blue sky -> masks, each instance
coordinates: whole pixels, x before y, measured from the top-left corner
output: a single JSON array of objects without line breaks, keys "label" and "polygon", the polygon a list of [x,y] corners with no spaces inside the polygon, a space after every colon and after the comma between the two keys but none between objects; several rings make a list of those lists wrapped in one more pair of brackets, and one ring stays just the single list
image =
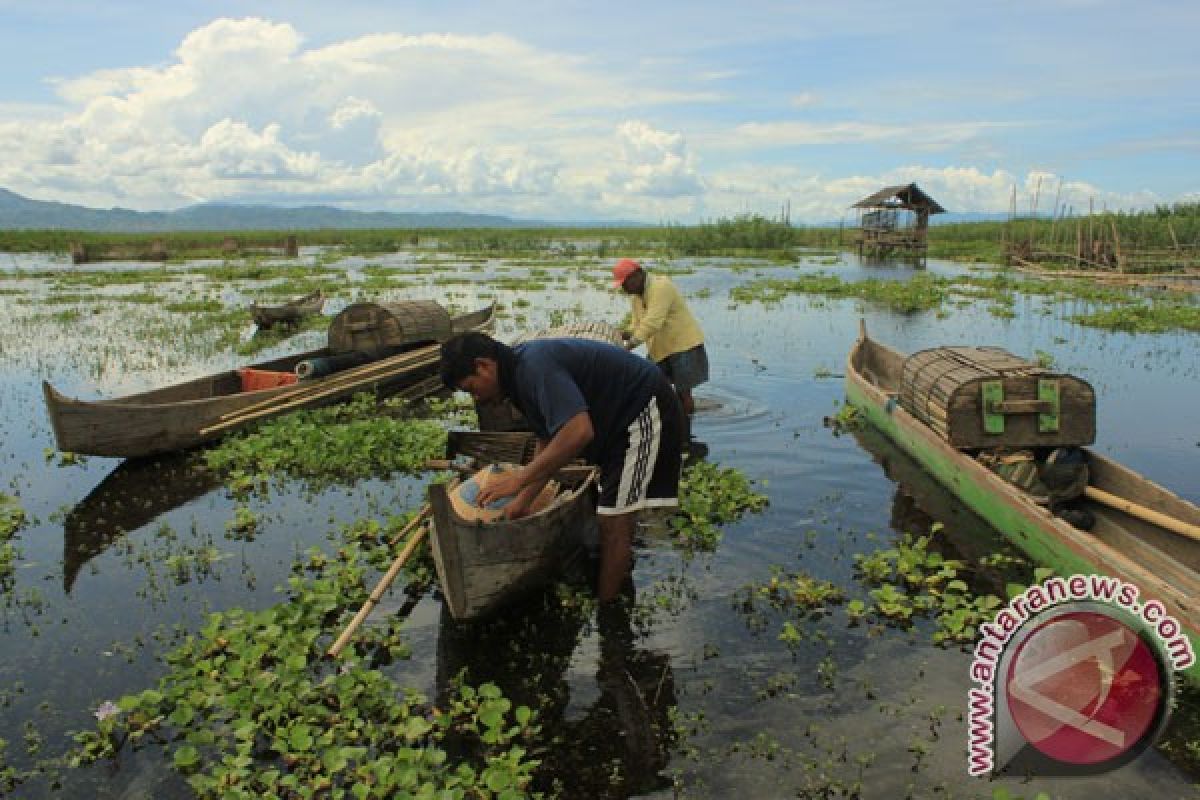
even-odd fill
[{"label": "blue sky", "polygon": [[775,213],[788,200],[796,222],[837,220],[852,202],[884,185],[916,181],[951,211],[1004,211],[1014,188],[1024,209],[1040,182],[1041,206],[1140,208],[1163,202],[1200,200],[1200,50],[1190,40],[1200,28],[1200,4],[1187,2],[1118,3],[1095,0],[990,3],[798,2],[364,2],[10,2],[0,2],[0,185],[38,199],[142,209],[174,208],[202,201],[334,204],[356,209],[477,211],[547,219],[695,220],[744,212]]}]

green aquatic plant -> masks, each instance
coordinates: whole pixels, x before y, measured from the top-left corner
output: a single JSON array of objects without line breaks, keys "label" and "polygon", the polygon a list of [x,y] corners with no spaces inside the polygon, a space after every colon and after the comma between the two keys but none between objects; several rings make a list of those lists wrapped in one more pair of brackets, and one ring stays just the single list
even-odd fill
[{"label": "green aquatic plant", "polygon": [[871,604],[856,605],[852,615],[854,622],[870,615],[890,624],[908,626],[916,616],[933,616],[937,624],[932,639],[938,643],[968,644],[974,641],[978,626],[990,618],[1003,602],[994,595],[975,595],[959,574],[967,570],[964,562],[944,557],[929,546],[943,528],[935,523],[929,535],[919,536],[905,533],[895,547],[855,557],[855,568],[861,580],[870,587]]},{"label": "green aquatic plant", "polygon": [[[394,517],[377,529],[359,522],[343,530],[343,544],[332,556],[314,552],[298,564],[283,602],[258,611],[235,609],[211,615],[202,629],[164,657],[168,670],[156,686],[100,707],[95,729],[77,733],[69,764],[78,766],[116,757],[126,747],[160,746],[200,798],[341,797],[369,800],[402,796],[514,798],[527,796],[536,764],[523,744],[537,732],[533,711],[515,706],[493,685],[457,687],[445,703],[435,708],[419,693],[402,687],[370,664],[373,652],[395,657],[408,655],[395,619],[359,632],[339,664],[323,658],[333,636],[366,597],[370,562],[388,560],[392,538],[406,520]],[[445,743],[453,736],[456,744],[453,762]]]},{"label": "green aquatic plant", "polygon": [[768,503],[767,495],[754,491],[751,481],[742,473],[733,467],[723,468],[708,462],[692,462],[684,469],[680,482],[679,511],[670,522],[678,541],[686,548],[707,551],[715,550],[720,540],[720,527],[738,519],[747,511],[760,512]]},{"label": "green aquatic plant", "polygon": [[11,540],[15,535],[28,521],[27,515],[14,498],[0,492],[0,587],[6,587],[11,581],[19,553]]},{"label": "green aquatic plant", "polygon": [[1157,302],[1149,304],[1127,305],[1070,316],[1071,321],[1091,327],[1134,333],[1159,333],[1177,330],[1200,332],[1200,305],[1186,304],[1179,302]]},{"label": "green aquatic plant", "polygon": [[179,313],[189,314],[202,313],[216,313],[224,310],[225,306],[220,300],[209,298],[207,299],[174,301],[166,303],[163,307],[168,311]]},{"label": "green aquatic plant", "polygon": [[388,412],[394,405],[379,405],[372,394],[364,393],[347,403],[324,408],[301,411],[271,420],[251,431],[233,435],[203,454],[207,468],[226,474],[244,476],[257,475],[274,480],[288,478],[302,481],[313,489],[337,483],[350,483],[365,477],[387,475],[397,471],[413,472],[423,469],[425,461],[445,453],[445,427],[436,421],[392,416]]},{"label": "green aquatic plant", "polygon": [[862,409],[849,403],[840,403],[837,412],[832,416],[823,418],[826,427],[830,428],[835,436],[861,429],[867,424],[866,416]]},{"label": "green aquatic plant", "polygon": [[839,298],[856,298],[883,306],[901,313],[909,313],[937,308],[949,296],[950,280],[925,274],[918,274],[907,280],[888,280],[870,279],[848,282],[834,275],[820,272],[787,279],[765,278],[730,289],[730,298],[737,302],[757,302],[772,306],[791,294],[816,295]]}]

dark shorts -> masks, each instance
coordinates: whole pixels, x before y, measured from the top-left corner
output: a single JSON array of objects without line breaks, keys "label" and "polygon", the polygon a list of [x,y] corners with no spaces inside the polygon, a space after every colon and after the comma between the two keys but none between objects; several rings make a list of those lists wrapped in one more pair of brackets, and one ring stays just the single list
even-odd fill
[{"label": "dark shorts", "polygon": [[668,381],[660,380],[654,395],[610,451],[611,455],[603,458],[600,464],[599,493],[597,513],[601,515],[619,515],[648,508],[678,505],[678,489],[681,466],[681,450],[683,431],[683,412],[677,396]]},{"label": "dark shorts", "polygon": [[678,391],[689,391],[698,385],[706,382],[709,378],[709,366],[705,346],[701,344],[688,350],[668,356],[657,364]]}]

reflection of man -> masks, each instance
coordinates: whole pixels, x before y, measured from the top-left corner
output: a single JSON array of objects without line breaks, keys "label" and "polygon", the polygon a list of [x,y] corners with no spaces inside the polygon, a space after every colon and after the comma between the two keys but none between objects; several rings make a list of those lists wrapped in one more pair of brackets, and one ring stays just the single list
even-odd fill
[{"label": "reflection of man", "polygon": [[522,517],[551,477],[578,454],[600,467],[598,513],[601,549],[598,594],[602,602],[615,600],[631,569],[635,512],[642,508],[676,506],[680,473],[683,417],[676,395],[666,378],[648,362],[610,344],[580,339],[537,339],[511,348],[482,333],[467,333],[449,339],[441,349],[441,375],[447,387],[468,391],[480,404],[506,397],[521,411],[539,439],[538,452],[527,466],[492,480],[476,499],[481,506],[498,498],[517,495],[505,508],[508,518]]},{"label": "reflection of man", "polygon": [[686,415],[690,418],[694,411],[693,388],[709,379],[709,368],[703,333],[674,284],[666,275],[648,275],[638,262],[631,259],[620,259],[613,268],[614,285],[631,296],[632,312],[627,338],[633,346],[645,342],[649,358],[659,366],[674,386]]}]

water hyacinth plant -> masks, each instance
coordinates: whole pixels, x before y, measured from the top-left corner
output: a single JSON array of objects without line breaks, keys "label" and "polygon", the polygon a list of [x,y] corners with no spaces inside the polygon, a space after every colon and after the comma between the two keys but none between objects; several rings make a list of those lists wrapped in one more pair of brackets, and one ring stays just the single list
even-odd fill
[{"label": "water hyacinth plant", "polygon": [[227,438],[220,445],[204,452],[207,467],[223,474],[260,477],[264,480],[296,479],[315,489],[338,483],[349,483],[365,477],[384,476],[397,471],[413,472],[422,469],[426,460],[442,455],[445,449],[445,427],[438,421],[395,416],[403,411],[403,403],[377,403],[373,395],[364,392],[350,402],[331,407],[300,411],[269,421],[253,430]]},{"label": "water hyacinth plant", "polygon": [[735,521],[748,511],[759,512],[768,504],[767,495],[754,491],[750,481],[744,474],[736,469],[701,461],[690,463],[685,469],[680,481],[679,512],[670,523],[681,544],[687,549],[710,551],[715,549],[720,540],[719,526]]},{"label": "water hyacinth plant", "polygon": [[[534,712],[525,707],[514,708],[495,686],[459,687],[447,702],[436,708],[420,694],[397,685],[379,666],[408,653],[395,618],[359,633],[340,663],[326,660],[323,653],[340,626],[367,596],[366,579],[371,562],[387,558],[388,542],[406,520],[394,517],[383,524],[356,523],[343,530],[343,544],[333,556],[316,555],[298,563],[282,603],[257,611],[237,609],[211,615],[206,625],[165,657],[168,672],[155,687],[99,706],[96,729],[75,734],[77,746],[69,761],[74,767],[116,757],[126,747],[161,746],[200,798],[345,797],[366,800],[406,796],[504,798],[526,797],[536,764],[523,744],[537,732]],[[444,742],[454,736],[456,759],[452,761]]]},{"label": "water hyacinth plant", "polygon": [[25,512],[17,503],[15,499],[0,492],[0,587],[7,585],[11,580],[16,561],[19,556],[16,548],[11,541],[16,532],[27,523],[27,518]]}]

